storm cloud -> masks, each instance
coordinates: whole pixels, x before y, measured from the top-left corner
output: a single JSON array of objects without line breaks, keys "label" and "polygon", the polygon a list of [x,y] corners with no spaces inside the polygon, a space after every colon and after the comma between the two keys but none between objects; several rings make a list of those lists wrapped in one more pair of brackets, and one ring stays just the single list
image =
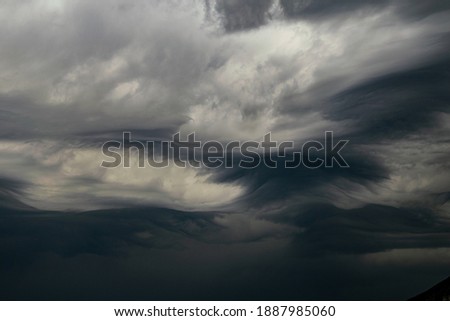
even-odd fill
[{"label": "storm cloud", "polygon": [[[408,0],[364,1],[300,1],[294,0],[234,1],[37,1],[3,1],[0,7],[0,143],[1,299],[303,299],[407,299],[447,276],[450,266],[450,93],[450,60],[450,6],[444,1],[417,2]],[[166,168],[101,168],[103,142],[120,139],[126,130],[137,140],[165,141],[179,131],[182,136],[194,132],[200,141],[260,141],[268,131],[276,141],[293,141],[298,146],[309,140],[321,141],[325,131],[333,131],[335,139],[349,140],[343,152],[349,168],[270,168],[261,164],[252,169],[219,167],[214,169],[170,166]]]}]

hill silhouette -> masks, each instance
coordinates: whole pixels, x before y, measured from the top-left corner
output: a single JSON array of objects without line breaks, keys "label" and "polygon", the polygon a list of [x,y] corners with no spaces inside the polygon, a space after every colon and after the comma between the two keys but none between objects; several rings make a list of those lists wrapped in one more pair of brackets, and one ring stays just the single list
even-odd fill
[{"label": "hill silhouette", "polygon": [[450,299],[450,277],[447,278],[434,286],[428,290],[410,299],[410,300],[415,301],[449,301]]}]

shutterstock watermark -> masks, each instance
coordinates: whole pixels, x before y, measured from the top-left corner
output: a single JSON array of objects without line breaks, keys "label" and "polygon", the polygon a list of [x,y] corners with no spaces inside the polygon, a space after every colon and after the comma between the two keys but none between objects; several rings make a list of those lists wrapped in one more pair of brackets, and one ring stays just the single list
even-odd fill
[{"label": "shutterstock watermark", "polygon": [[297,168],[301,166],[312,169],[323,167],[327,168],[338,167],[345,168],[349,166],[341,153],[349,141],[345,140],[334,141],[333,131],[325,131],[323,141],[312,140],[304,142],[301,146],[297,146],[294,141],[274,141],[270,132],[265,135],[261,141],[231,141],[226,143],[210,140],[204,142],[197,140],[194,133],[188,134],[183,141],[179,132],[174,134],[171,140],[167,141],[158,140],[154,141],[133,140],[130,132],[123,132],[122,141],[113,140],[105,142],[102,146],[102,153],[106,157],[100,165],[105,168],[123,167],[127,168],[136,166],[140,168],[148,167],[163,168],[172,164],[179,167],[208,168],[217,168],[221,167],[230,168],[237,167],[250,169],[262,166],[270,168]]}]

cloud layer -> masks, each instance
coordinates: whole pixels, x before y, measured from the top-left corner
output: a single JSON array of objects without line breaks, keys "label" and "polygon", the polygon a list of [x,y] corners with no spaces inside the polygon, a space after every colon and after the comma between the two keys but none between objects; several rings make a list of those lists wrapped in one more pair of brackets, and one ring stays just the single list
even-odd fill
[{"label": "cloud layer", "polygon": [[[148,265],[142,261],[164,261],[152,267],[152,273],[165,277],[145,279],[143,285],[174,280],[159,297],[171,299],[176,281],[183,284],[180,299],[197,283],[196,298],[207,298],[210,279],[223,291],[216,298],[278,298],[305,299],[406,298],[449,273],[450,172],[450,72],[450,6],[440,0],[423,3],[408,0],[364,1],[299,1],[295,0],[170,2],[164,1],[4,1],[0,6],[0,148],[0,182],[2,257],[10,257],[0,267],[14,298],[20,298],[23,287],[43,288],[42,297],[53,298],[64,271],[78,275],[64,294],[69,298],[82,298],[83,288],[110,263],[114,266],[109,277],[116,277],[132,269],[141,278]],[[322,137],[325,131],[333,131],[337,138],[350,140],[345,156],[350,168],[293,169],[260,167],[250,170],[235,168],[202,169],[186,168],[101,168],[101,145],[108,140],[120,140],[124,130],[141,140],[168,140],[175,132],[194,133],[203,141],[260,140],[269,131],[275,139],[301,142]],[[123,283],[126,298],[159,298],[157,293],[146,296],[133,278],[126,276]],[[84,284],[75,270],[96,262]],[[91,295],[100,299],[110,292],[107,275],[101,279],[103,290]],[[58,272],[49,286],[34,277],[35,273],[50,277],[48,271]],[[239,284],[249,288],[240,295],[231,288]],[[408,279],[414,273],[422,275],[413,287]],[[403,288],[396,290],[389,286],[396,277]],[[272,289],[274,297],[258,295],[264,289]],[[169,267],[186,262],[186,272]],[[260,277],[268,279],[267,288],[257,284]],[[204,264],[212,264],[212,272],[205,272]],[[326,275],[322,281],[307,276]],[[26,274],[24,284],[14,284]],[[40,298],[37,291],[26,298]],[[404,256],[409,266],[396,259]],[[402,274],[405,268],[411,269],[411,274]]]}]

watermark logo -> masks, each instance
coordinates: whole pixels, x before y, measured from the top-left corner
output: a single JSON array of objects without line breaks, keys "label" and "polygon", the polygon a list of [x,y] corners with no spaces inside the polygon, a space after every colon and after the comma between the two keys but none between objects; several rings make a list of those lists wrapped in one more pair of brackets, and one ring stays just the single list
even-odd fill
[{"label": "watermark logo", "polygon": [[127,168],[132,167],[132,158],[137,161],[137,167],[142,168],[148,166],[158,168],[169,167],[171,163],[178,167],[209,168],[217,168],[221,167],[232,168],[236,166],[249,169],[255,168],[263,165],[269,168],[297,168],[301,166],[312,169],[323,167],[329,168],[336,167],[345,168],[349,166],[341,153],[349,141],[345,140],[334,141],[333,131],[325,131],[323,142],[314,140],[304,142],[301,146],[297,146],[293,141],[274,141],[270,132],[265,135],[261,141],[231,141],[226,143],[210,140],[204,142],[197,140],[194,133],[189,134],[182,140],[180,133],[175,133],[170,141],[149,141],[133,140],[131,132],[123,132],[122,141],[113,140],[105,142],[102,146],[102,152],[104,159],[100,166],[107,168],[113,168],[121,166]]}]

